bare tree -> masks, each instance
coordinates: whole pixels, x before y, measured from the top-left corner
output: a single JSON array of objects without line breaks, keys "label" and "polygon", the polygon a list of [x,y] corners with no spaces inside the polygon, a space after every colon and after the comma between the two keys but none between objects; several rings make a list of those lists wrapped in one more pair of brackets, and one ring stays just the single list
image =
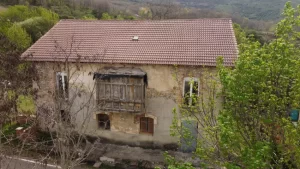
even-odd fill
[{"label": "bare tree", "polygon": [[177,19],[180,14],[182,10],[182,8],[172,0],[160,0],[162,1],[157,0],[147,4],[151,12],[151,19],[171,19]]},{"label": "bare tree", "polygon": [[[33,95],[32,86],[32,81],[35,76],[35,72],[33,68],[33,65],[20,59],[21,51],[5,37],[0,35],[0,65],[1,63],[0,72],[0,98],[1,96],[0,105],[0,156],[2,157],[6,155],[13,155],[17,154],[19,155],[26,149],[25,145],[30,137],[29,134],[31,131],[25,133],[20,137],[16,135],[15,128],[18,124],[18,116],[20,112],[19,107],[20,100],[21,96],[29,96]],[[34,126],[34,122],[32,122],[32,126]],[[1,166],[0,168],[5,168]]]},{"label": "bare tree", "polygon": [[55,74],[56,78],[56,91],[54,95],[52,103],[40,104],[37,105],[39,122],[41,127],[49,132],[51,136],[51,140],[53,144],[53,148],[50,148],[58,159],[57,163],[64,169],[70,169],[80,165],[84,162],[91,152],[95,150],[96,146],[99,142],[99,138],[95,137],[91,140],[88,134],[93,135],[93,131],[89,131],[89,125],[94,116],[94,113],[97,109],[95,98],[95,89],[96,91],[95,83],[88,85],[83,77],[87,68],[91,71],[89,73],[92,79],[95,71],[91,63],[99,62],[105,54],[105,49],[101,54],[90,57],[81,55],[77,52],[81,42],[76,42],[73,37],[66,47],[55,41],[55,56],[60,56],[56,58],[52,58],[56,61],[49,67],[49,71]]},{"label": "bare tree", "polygon": [[[36,118],[26,118],[26,122],[30,119],[29,127],[16,134],[13,127],[8,135],[1,127],[0,130],[0,156],[7,161],[13,162],[11,156],[21,157],[28,152],[36,153],[38,157],[34,158],[40,163],[45,163],[45,167],[49,160],[61,166],[61,168],[68,169],[73,168],[82,164],[90,153],[95,149],[99,140],[96,136],[91,140],[88,134],[93,135],[93,131],[88,131],[89,124],[94,116],[93,112],[96,110],[95,93],[95,84],[90,85],[86,85],[82,75],[88,72],[80,71],[89,67],[91,77],[95,71],[93,66],[87,63],[100,62],[105,54],[105,49],[101,53],[97,55],[89,57],[79,55],[77,51],[81,42],[75,42],[73,37],[66,46],[55,41],[55,53],[61,57],[55,59],[43,72],[48,71],[56,75],[56,92],[52,95],[48,93],[46,97],[50,99],[44,104],[39,103],[39,92],[44,89],[39,87],[39,83],[44,80],[36,70],[39,68],[39,64],[30,63],[20,60],[20,53],[9,43],[5,39],[0,37],[1,48],[0,49],[0,61],[2,66],[0,69],[0,93],[1,97],[0,106],[1,125],[9,123],[15,124],[18,111],[17,108],[17,100],[19,95],[24,94],[32,94],[36,90],[36,106],[37,114]],[[41,140],[38,136],[37,129],[41,128],[43,132],[49,132],[49,138],[45,140]],[[9,51],[3,50],[9,47]],[[31,57],[30,54],[26,57]],[[83,59],[85,63],[82,63]]]},{"label": "bare tree", "polygon": [[111,8],[110,3],[106,0],[99,0],[95,1],[95,0],[91,3],[94,5],[88,6],[92,8],[94,13],[95,17],[100,18],[102,17],[102,14],[108,12],[106,13],[110,12],[111,9],[109,8]]}]

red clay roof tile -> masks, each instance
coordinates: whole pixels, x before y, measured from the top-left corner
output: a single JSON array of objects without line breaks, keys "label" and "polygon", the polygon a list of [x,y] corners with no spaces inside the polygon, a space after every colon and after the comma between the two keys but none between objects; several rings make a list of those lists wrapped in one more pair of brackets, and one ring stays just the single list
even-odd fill
[{"label": "red clay roof tile", "polygon": [[[95,21],[73,20],[62,20],[58,23],[47,33],[26,51],[22,56],[28,60],[35,61],[64,61],[68,58],[69,61],[113,63],[148,64],[195,65],[216,66],[216,58],[220,56],[224,56],[224,64],[228,66],[233,66],[234,62],[238,55],[237,47],[231,19],[195,19],[193,20],[164,20],[148,21],[144,20],[134,21]],[[133,36],[138,36],[138,40],[132,40]]]}]

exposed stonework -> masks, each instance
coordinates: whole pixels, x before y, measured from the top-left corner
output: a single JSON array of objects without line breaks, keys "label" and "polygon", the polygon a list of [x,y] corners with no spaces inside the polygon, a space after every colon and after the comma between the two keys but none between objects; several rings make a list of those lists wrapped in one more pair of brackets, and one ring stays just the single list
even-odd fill
[{"label": "exposed stonework", "polygon": [[147,98],[152,98],[163,97],[168,99],[172,99],[172,100],[176,101],[176,92],[175,94],[176,89],[174,86],[174,89],[169,91],[164,92],[160,92],[155,89],[156,88],[147,88],[146,93]]},{"label": "exposed stonework", "polygon": [[[177,143],[177,138],[171,137],[169,129],[172,122],[173,116],[172,112],[173,108],[178,108],[178,104],[182,102],[183,79],[186,77],[195,77],[200,79],[200,91],[205,90],[205,86],[202,83],[203,74],[207,72],[213,72],[216,68],[209,68],[185,66],[157,65],[141,65],[107,64],[90,64],[86,63],[82,64],[76,63],[78,64],[70,64],[71,69],[70,74],[71,74],[70,81],[72,85],[70,88],[70,96],[76,87],[78,97],[73,108],[74,110],[78,109],[82,101],[87,100],[90,94],[93,95],[91,104],[95,104],[96,97],[94,93],[89,93],[95,86],[95,82],[93,79],[93,73],[105,67],[132,67],[139,68],[147,73],[147,81],[145,97],[145,111],[138,114],[121,112],[117,113],[99,111],[94,105],[88,112],[81,112],[76,118],[76,125],[81,126],[82,118],[90,116],[87,126],[87,134],[104,138],[118,142],[126,143],[137,146],[145,144],[161,147]],[[62,64],[42,62],[44,63],[36,63],[38,71],[39,80],[37,83],[38,89],[36,103],[38,107],[46,106],[51,108],[55,108],[54,99],[56,87],[56,72],[65,70],[66,66]],[[148,135],[140,134],[140,123],[135,116],[143,114],[154,119],[154,135]],[[109,114],[111,123],[111,131],[99,129],[96,114],[100,113],[104,113]]]},{"label": "exposed stonework", "polygon": [[117,131],[126,133],[131,134],[139,134],[139,123],[134,123],[134,115],[129,113],[114,113],[112,114],[111,125],[111,131]]}]

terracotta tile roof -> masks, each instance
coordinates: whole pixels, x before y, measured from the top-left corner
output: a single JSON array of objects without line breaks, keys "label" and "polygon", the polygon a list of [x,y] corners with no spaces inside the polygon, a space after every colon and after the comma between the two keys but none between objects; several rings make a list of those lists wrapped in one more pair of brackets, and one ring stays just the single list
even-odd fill
[{"label": "terracotta tile roof", "polygon": [[[93,62],[112,63],[146,64],[197,65],[215,66],[217,56],[223,56],[225,65],[232,66],[238,55],[238,52],[231,19],[195,19],[193,20],[170,20],[148,21],[143,20],[137,21],[95,21],[73,20],[62,20],[58,23],[47,33],[21,56],[33,61],[64,61],[67,57],[69,61]],[[138,40],[133,40],[133,36],[138,36]]]}]

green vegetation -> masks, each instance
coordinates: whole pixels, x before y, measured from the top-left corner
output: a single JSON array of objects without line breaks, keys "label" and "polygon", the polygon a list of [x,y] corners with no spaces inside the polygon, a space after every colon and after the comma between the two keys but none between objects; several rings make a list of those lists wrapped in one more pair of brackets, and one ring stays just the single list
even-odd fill
[{"label": "green vegetation", "polygon": [[17,125],[17,123],[11,123],[13,124],[7,123],[9,124],[4,125],[2,129],[3,131],[3,135],[8,136],[6,137],[11,137],[15,135],[15,129],[20,126]]},{"label": "green vegetation", "polygon": [[[189,129],[178,126],[179,119],[176,111],[173,112],[175,116],[173,124],[171,128],[174,135],[178,135],[190,141],[197,140],[197,146],[194,154],[203,161],[203,167],[213,167],[222,166],[229,169],[284,168],[300,168],[300,149],[299,145],[300,135],[300,128],[299,121],[292,123],[290,116],[292,110],[299,110],[300,106],[299,102],[300,98],[300,57],[299,59],[300,50],[298,44],[300,21],[300,6],[295,10],[290,3],[287,3],[284,12],[284,19],[277,24],[276,33],[276,38],[269,43],[263,45],[249,37],[242,31],[236,30],[239,46],[239,57],[236,62],[234,69],[223,66],[223,60],[221,57],[218,63],[218,74],[220,82],[216,79],[214,74],[208,74],[205,78],[204,84],[208,89],[206,94],[199,97],[193,97],[194,100],[198,100],[200,104],[189,107],[182,105],[180,111],[180,117],[190,121],[197,121],[200,130],[199,135],[201,135],[200,139],[193,137]],[[167,161],[172,169],[191,168],[188,164],[178,163],[174,158],[167,156]],[[222,104],[223,109],[219,111],[217,108],[219,95],[226,101]]]},{"label": "green vegetation", "polygon": [[30,47],[31,43],[32,45],[32,40],[29,34],[20,26],[14,24],[9,28],[8,29],[5,33],[8,39],[17,46],[21,49],[25,49],[29,47]]},{"label": "green vegetation", "polygon": [[[136,18],[130,13],[126,11],[111,11],[110,4],[106,1],[95,1],[87,0],[81,1],[55,0],[43,1],[37,2],[39,1],[24,0],[26,1],[3,1],[7,5],[16,5],[14,6],[10,6],[5,10],[0,11],[0,34],[3,35],[21,51],[25,50],[35,42],[49,30],[60,19],[84,19],[88,20],[101,19],[109,20],[113,19],[120,20],[132,20]],[[19,4],[25,4],[23,5],[17,5]]]},{"label": "green vegetation", "polygon": [[6,11],[0,12],[0,33],[4,35],[14,44],[21,50],[27,49],[32,43],[36,41],[52,27],[58,20],[58,15],[44,8],[40,7],[31,7],[19,5],[9,7]]},{"label": "green vegetation", "polygon": [[101,19],[102,20],[135,20],[135,17],[131,16],[127,16],[122,14],[115,15],[111,15],[108,13],[103,13]]},{"label": "green vegetation", "polygon": [[19,127],[23,127],[25,129],[31,126],[32,125],[28,123],[24,124],[21,125],[14,122],[15,123],[8,123],[3,126],[2,131],[3,133],[1,134],[5,136],[6,137],[2,137],[1,140],[2,142],[6,142],[9,141],[9,143],[13,143],[16,144],[20,142],[18,141],[20,140],[16,139],[16,129]]},{"label": "green vegetation", "polygon": [[87,8],[73,9],[70,7],[66,5],[62,5],[64,6],[52,6],[49,8],[53,11],[58,14],[61,19],[82,19],[87,17],[91,17],[91,16],[95,18],[95,17],[92,10]]},{"label": "green vegetation", "polygon": [[[6,5],[19,5],[17,4],[36,6],[41,6],[54,12],[57,13],[60,19],[101,19],[104,14],[109,14],[114,19],[120,18],[119,16],[125,20],[140,19],[184,19],[205,18],[228,17],[232,18],[234,22],[239,24],[244,28],[248,28],[253,30],[266,31],[268,32],[273,30],[274,20],[279,17],[280,11],[284,3],[274,3],[268,0],[270,2],[263,2],[259,1],[255,2],[248,0],[244,0],[240,1],[236,0],[224,0],[218,1],[214,0],[210,1],[202,0],[155,0],[79,0],[54,0],[40,1],[24,0],[20,1],[16,0],[11,1],[7,0],[3,0]],[[255,5],[263,11],[260,12],[269,11],[267,8],[277,8],[266,14],[260,14],[257,10],[250,7],[251,5]],[[198,7],[196,8],[186,8],[183,6],[192,7]],[[182,6],[178,5],[177,1],[181,2]],[[263,21],[258,21],[261,19],[266,19]],[[262,15],[262,17],[255,16],[257,15]],[[260,33],[264,37],[264,33]],[[300,0],[293,0],[296,1],[300,1]]]},{"label": "green vegetation", "polygon": [[7,93],[7,97],[9,101],[16,101],[17,111],[22,114],[28,115],[32,115],[35,111],[36,108],[35,107],[34,100],[32,95],[19,95],[17,99],[16,96],[17,98],[16,92],[15,92],[12,90],[8,90]]},{"label": "green vegetation", "polygon": [[118,5],[116,6],[112,6],[111,8],[109,1],[105,0],[99,0],[95,1],[91,0],[83,0],[79,1],[71,0],[58,0],[36,1],[29,0],[19,1],[11,1],[5,0],[4,3],[8,5],[22,5],[29,6],[27,5],[34,6],[40,6],[50,10],[54,12],[58,15],[60,19],[100,19],[104,13],[110,13],[108,14],[115,17],[113,18],[117,18],[117,16],[122,16],[122,18],[127,19],[132,19],[132,13],[129,12],[125,9],[120,9]]},{"label": "green vegetation", "polygon": [[34,101],[32,96],[30,96],[20,95],[17,100],[17,108],[18,112],[26,115],[33,115],[31,114],[35,113],[35,106]]},{"label": "green vegetation", "polygon": [[[1,95],[7,91],[7,102],[4,110],[0,110],[0,112],[4,112],[2,119],[10,117],[10,113],[17,112],[28,115],[35,113],[35,107],[32,95],[31,87],[32,79],[34,72],[30,63],[24,63],[20,58],[21,53],[25,51],[29,47],[50,29],[59,20],[58,15],[53,12],[41,7],[26,6],[20,5],[7,7],[7,10],[0,12],[0,61],[1,65],[0,70],[0,82],[2,83],[6,81],[11,83],[6,90],[1,84],[1,92],[0,90]],[[10,112],[11,108],[15,108],[14,112]]]}]

